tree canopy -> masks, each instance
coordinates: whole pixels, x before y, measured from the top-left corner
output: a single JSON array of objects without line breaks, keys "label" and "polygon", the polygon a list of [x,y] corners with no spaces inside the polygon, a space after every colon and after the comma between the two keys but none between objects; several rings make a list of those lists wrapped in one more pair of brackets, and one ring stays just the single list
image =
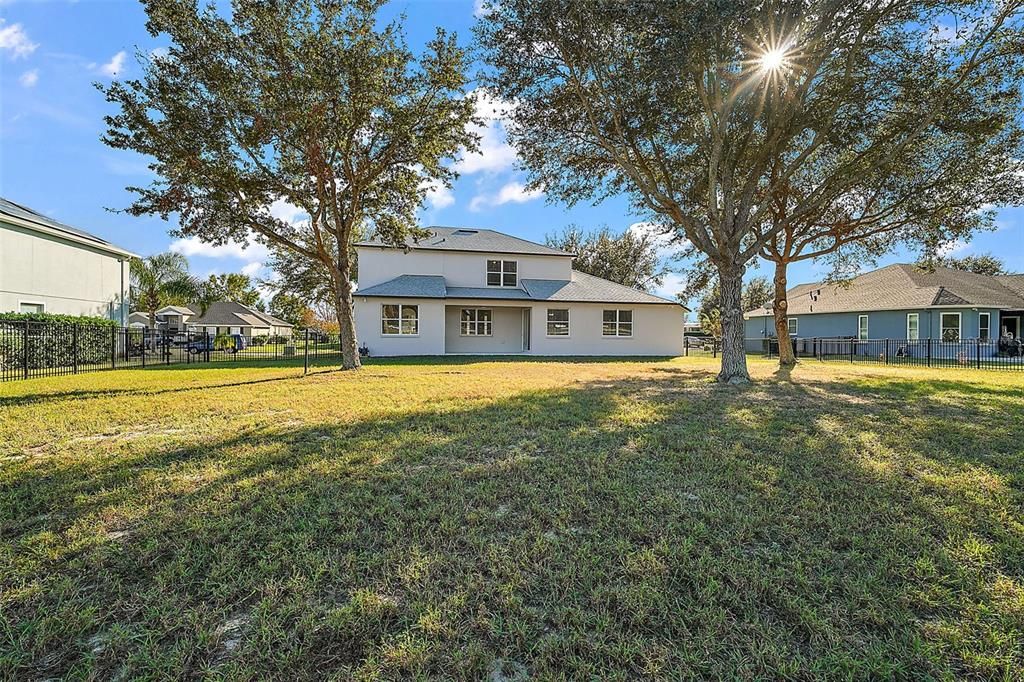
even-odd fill
[{"label": "tree canopy", "polygon": [[[948,130],[967,128],[965,144],[978,143],[997,134],[1003,115],[1020,104],[1018,90],[1023,50],[1020,2],[955,1],[898,0],[882,3],[851,3],[844,0],[785,0],[769,3],[744,0],[729,3],[647,0],[502,0],[482,19],[478,32],[490,70],[486,82],[499,96],[517,104],[511,110],[510,137],[529,173],[529,185],[570,203],[627,194],[637,206],[690,242],[719,272],[723,331],[722,381],[747,381],[741,287],[746,264],[779,236],[786,223],[772,220],[772,198],[801,176],[815,179],[785,211],[790,222],[848,213],[847,201],[867,201],[858,194],[865,178],[893,178],[897,190],[907,175],[928,164],[916,160],[909,171],[900,166],[908,153],[915,159],[942,158],[946,149],[934,146]],[[990,97],[991,127],[972,119],[979,98]],[[949,25],[965,31],[962,41],[937,41],[938,27]]]},{"label": "tree canopy", "polygon": [[456,173],[448,163],[462,150],[476,151],[478,138],[466,125],[474,120],[473,102],[463,96],[469,58],[454,37],[439,30],[418,59],[408,50],[398,21],[382,25],[377,14],[384,0],[293,0],[289,2],[232,1],[229,12],[221,13],[213,4],[200,8],[195,0],[144,0],[150,34],[171,40],[166,54],[142,60],[143,79],[114,82],[102,90],[120,112],[107,117],[106,144],[150,156],[157,179],[147,187],[130,187],[136,197],[127,212],[179,218],[175,234],[197,237],[212,244],[256,239],[318,263],[330,276],[332,301],[340,321],[343,367],[360,366],[352,309],[352,266],[348,246],[356,235],[371,230],[387,242],[400,243],[416,226],[416,215],[430,186],[449,186]]},{"label": "tree canopy", "polygon": [[200,302],[204,308],[211,303],[219,301],[231,301],[262,310],[264,306],[261,295],[254,282],[249,276],[242,273],[229,273],[225,274],[211,274],[201,287]]},{"label": "tree canopy", "polygon": [[1003,260],[991,254],[985,254],[969,255],[961,257],[957,257],[950,255],[923,259],[918,262],[918,267],[927,270],[932,270],[937,267],[944,267],[979,274],[993,276],[1011,274],[1006,268]]},{"label": "tree canopy", "polygon": [[545,236],[546,245],[576,254],[573,264],[573,269],[634,288],[647,291],[662,284],[669,269],[662,263],[661,246],[657,234],[648,231],[638,232],[627,230],[620,234],[614,234],[606,225],[595,231],[586,232],[576,225],[570,225],[560,233]]}]

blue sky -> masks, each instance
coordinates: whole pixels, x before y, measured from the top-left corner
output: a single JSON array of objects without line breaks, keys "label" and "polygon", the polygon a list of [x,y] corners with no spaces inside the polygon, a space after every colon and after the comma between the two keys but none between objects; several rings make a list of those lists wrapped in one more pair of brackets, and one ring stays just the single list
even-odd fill
[{"label": "blue sky", "polygon": [[[174,226],[155,218],[137,218],[105,210],[127,207],[132,197],[124,187],[147,183],[150,177],[144,158],[108,148],[99,141],[104,128],[102,117],[111,110],[92,83],[139,75],[134,56],[137,49],[146,53],[166,44],[145,32],[145,16],[139,4],[130,0],[95,0],[39,2],[0,0],[0,195],[145,255],[173,248],[186,254],[196,275],[240,271],[266,277],[264,248],[232,245],[215,249],[194,241],[178,241],[167,233]],[[524,176],[515,166],[515,152],[505,144],[501,122],[494,120],[482,131],[484,155],[462,160],[462,174],[451,192],[435,194],[422,214],[423,224],[486,227],[537,240],[572,223],[590,229],[606,224],[618,232],[641,220],[623,199],[572,207],[547,203],[544,197],[523,192]],[[409,43],[417,52],[438,25],[457,32],[462,43],[470,42],[474,0],[445,2],[394,2],[387,9],[389,15],[404,12]],[[1024,271],[1024,209],[1006,209],[998,214],[999,231],[979,235],[970,243],[950,246],[958,254],[993,252],[1015,271]],[[809,262],[791,267],[790,283],[818,280],[823,270]],[[682,287],[684,272],[671,276],[659,293],[672,295]],[[768,267],[750,268],[748,277],[771,274]],[[905,252],[884,259],[884,264],[913,258]]]}]

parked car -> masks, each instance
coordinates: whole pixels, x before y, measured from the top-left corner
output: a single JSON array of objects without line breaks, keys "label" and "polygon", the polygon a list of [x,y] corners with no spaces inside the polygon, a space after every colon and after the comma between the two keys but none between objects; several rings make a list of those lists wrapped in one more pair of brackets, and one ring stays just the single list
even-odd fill
[{"label": "parked car", "polygon": [[232,334],[215,337],[209,336],[193,341],[188,344],[188,352],[193,355],[214,351],[225,351],[234,354],[248,347],[248,340],[244,335],[238,334]]}]

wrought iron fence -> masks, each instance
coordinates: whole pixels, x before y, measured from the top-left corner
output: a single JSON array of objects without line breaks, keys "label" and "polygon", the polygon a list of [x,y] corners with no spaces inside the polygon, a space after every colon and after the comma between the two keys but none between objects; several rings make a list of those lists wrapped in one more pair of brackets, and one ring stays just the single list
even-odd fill
[{"label": "wrought iron fence", "polygon": [[[946,340],[936,339],[872,339],[866,340],[849,337],[816,338],[793,338],[789,340],[797,358],[812,358],[823,361],[945,368],[965,368],[999,370],[1024,370],[1024,342],[1011,338]],[[747,353],[759,353],[767,357],[778,357],[778,338],[768,337],[746,340]]]},{"label": "wrought iron fence", "polygon": [[262,335],[223,334],[214,336],[203,333],[176,333],[138,328],[80,324],[20,321],[0,321],[0,381],[5,381],[115,369],[143,368],[159,365],[293,359],[308,364],[324,358],[341,358],[340,337],[312,330],[300,330],[288,335]]}]

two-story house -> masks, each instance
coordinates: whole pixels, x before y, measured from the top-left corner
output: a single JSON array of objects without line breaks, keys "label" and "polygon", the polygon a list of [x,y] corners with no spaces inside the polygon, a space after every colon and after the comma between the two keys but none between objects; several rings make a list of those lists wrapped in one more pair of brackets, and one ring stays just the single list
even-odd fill
[{"label": "two-story house", "polygon": [[355,317],[360,340],[375,356],[466,354],[511,354],[621,356],[669,356],[681,354],[685,308],[676,302],[571,269],[574,254],[490,230],[431,227],[429,238],[408,241],[403,249],[371,240],[356,245],[359,262],[359,288],[355,296]]},{"label": "two-story house", "polygon": [[130,272],[129,262],[136,255],[97,236],[47,217],[28,207],[0,197],[0,312],[48,313],[105,317],[126,324],[128,312],[126,303]]}]

